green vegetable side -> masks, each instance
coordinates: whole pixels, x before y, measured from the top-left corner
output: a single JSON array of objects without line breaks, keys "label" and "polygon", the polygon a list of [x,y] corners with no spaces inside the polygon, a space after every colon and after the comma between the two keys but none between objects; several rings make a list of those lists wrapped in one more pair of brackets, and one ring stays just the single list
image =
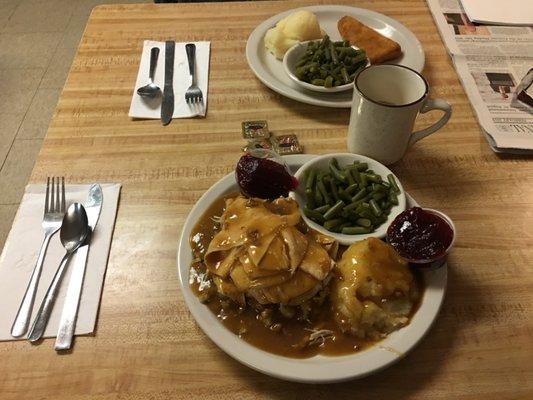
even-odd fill
[{"label": "green vegetable side", "polygon": [[328,171],[310,170],[305,178],[305,190],[306,204],[303,211],[306,216],[329,231],[351,235],[371,233],[386,221],[393,206],[398,205],[398,195],[400,190],[392,174],[388,175],[386,181],[372,170],[368,168],[368,163],[355,162],[341,168],[334,157],[330,162]]},{"label": "green vegetable side", "polygon": [[327,35],[320,41],[310,42],[307,47],[305,54],[298,60],[295,66],[295,76],[302,81],[318,86],[322,86],[329,88],[342,85],[347,84],[353,81],[357,72],[367,64],[367,58],[364,50],[358,50],[351,47],[348,41],[340,41],[332,42]]}]

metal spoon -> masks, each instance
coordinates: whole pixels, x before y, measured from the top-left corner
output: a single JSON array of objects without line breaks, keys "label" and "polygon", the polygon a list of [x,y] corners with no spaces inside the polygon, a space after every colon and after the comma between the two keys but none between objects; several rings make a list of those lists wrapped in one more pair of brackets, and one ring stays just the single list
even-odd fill
[{"label": "metal spoon", "polygon": [[150,62],[149,77],[149,83],[146,85],[138,89],[137,92],[141,97],[153,98],[160,94],[161,92],[160,88],[154,83],[154,78],[157,61],[160,49],[154,46],[151,50]]},{"label": "metal spoon", "polygon": [[60,284],[69,260],[71,256],[84,242],[89,232],[88,218],[84,207],[78,203],[74,203],[68,209],[63,219],[60,235],[61,242],[66,250],[66,252],[57,270],[42,302],[34,322],[29,332],[28,339],[32,342],[39,340],[43,335],[55,302]]}]

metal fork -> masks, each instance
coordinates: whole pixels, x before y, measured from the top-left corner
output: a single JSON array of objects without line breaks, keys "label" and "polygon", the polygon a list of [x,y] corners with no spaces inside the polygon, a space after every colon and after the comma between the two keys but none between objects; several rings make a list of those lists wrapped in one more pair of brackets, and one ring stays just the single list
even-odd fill
[{"label": "metal fork", "polygon": [[53,178],[48,177],[47,182],[44,213],[42,224],[45,234],[29,283],[21,303],[11,330],[12,337],[19,337],[25,334],[28,328],[29,321],[31,314],[39,280],[47,248],[51,238],[61,227],[66,208],[64,177]]},{"label": "metal fork", "polygon": [[195,44],[190,43],[185,45],[188,60],[189,70],[191,77],[191,86],[186,90],[185,94],[185,98],[186,102],[190,105],[197,104],[203,104],[203,96],[202,92],[196,83],[195,62],[195,58],[196,48]]}]

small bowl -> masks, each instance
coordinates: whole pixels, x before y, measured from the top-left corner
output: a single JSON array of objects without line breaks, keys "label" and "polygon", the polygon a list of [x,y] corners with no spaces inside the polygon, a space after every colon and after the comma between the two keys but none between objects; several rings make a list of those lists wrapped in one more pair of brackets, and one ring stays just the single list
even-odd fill
[{"label": "small bowl", "polygon": [[328,88],[311,84],[300,80],[295,74],[295,65],[304,53],[306,52],[308,44],[312,42],[320,42],[322,39],[300,42],[288,49],[283,58],[283,65],[286,72],[291,79],[302,88],[313,91],[325,93],[335,93],[349,90],[353,88],[353,82],[343,85]]},{"label": "small bowl", "polygon": [[456,234],[456,228],[451,218],[442,212],[434,209],[422,207],[422,210],[433,214],[439,217],[443,220],[448,224],[452,231],[452,239],[449,245],[443,254],[437,257],[429,259],[414,259],[404,258],[413,266],[425,270],[432,270],[442,267],[447,260],[447,257],[449,253],[455,242]]},{"label": "small bowl", "polygon": [[384,165],[375,160],[365,156],[349,153],[337,153],[317,157],[307,162],[296,172],[295,177],[299,180],[300,184],[296,191],[289,194],[298,202],[300,209],[303,209],[306,203],[304,178],[310,169],[322,170],[327,171],[329,168],[329,163],[332,158],[336,158],[340,166],[342,167],[355,161],[365,162],[374,172],[384,178],[389,174],[393,174],[401,191],[398,197],[398,204],[392,208],[387,220],[373,232],[365,234],[350,235],[332,232],[326,229],[322,226],[311,220],[302,213],[302,217],[308,226],[317,231],[323,234],[335,238],[341,245],[349,245],[361,240],[371,237],[384,238],[386,234],[389,224],[402,212],[406,209],[406,201],[405,192],[398,178]]}]

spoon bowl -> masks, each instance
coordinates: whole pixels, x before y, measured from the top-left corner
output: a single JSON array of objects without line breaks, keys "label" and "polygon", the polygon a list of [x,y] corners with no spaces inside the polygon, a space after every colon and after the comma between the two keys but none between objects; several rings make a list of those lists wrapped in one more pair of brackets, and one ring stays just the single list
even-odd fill
[{"label": "spoon bowl", "polygon": [[160,94],[161,92],[160,88],[152,82],[150,83],[137,89],[137,93],[142,97],[150,98],[154,98]]},{"label": "spoon bowl", "polygon": [[73,203],[68,209],[63,219],[63,224],[60,233],[60,239],[67,253],[73,253],[85,240],[89,231],[88,218],[84,207],[79,203]]}]

